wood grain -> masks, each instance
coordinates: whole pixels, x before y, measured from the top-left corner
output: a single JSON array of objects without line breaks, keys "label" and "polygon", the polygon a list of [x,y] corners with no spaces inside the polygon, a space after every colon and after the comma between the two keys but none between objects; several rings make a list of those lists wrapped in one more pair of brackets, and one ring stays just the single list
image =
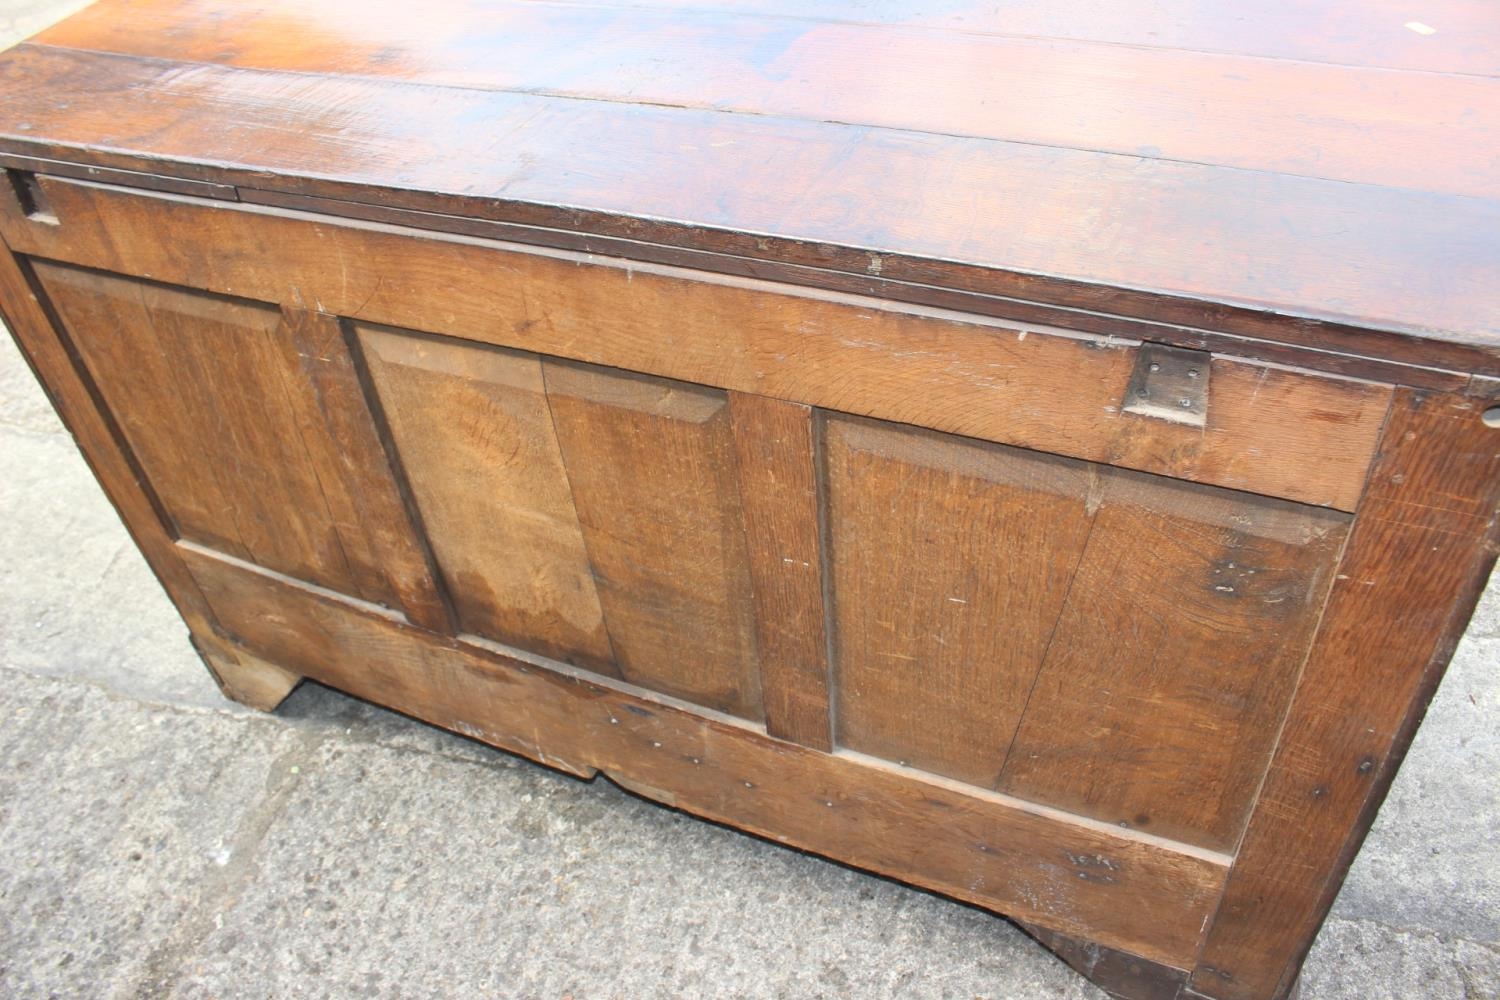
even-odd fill
[{"label": "wood grain", "polygon": [[763,719],[748,559],[727,400],[723,393],[686,384],[548,360],[543,365],[547,394],[620,676],[629,681],[709,708],[752,719]]},{"label": "wood grain", "polygon": [[[1305,61],[1500,76],[1500,56],[1485,42],[1494,25],[1492,8],[1482,0],[1433,0],[1422,5],[1419,15],[1442,29],[1426,35],[1406,27],[1414,9],[1398,0],[1264,0],[1252,11],[1231,12],[1193,0],[1119,0],[1105,5],[1092,0],[968,0],[884,0],[880,3],[823,3],[811,6],[798,0],[714,0],[712,10],[799,17],[814,20],[920,26],[965,33],[1095,41],[1118,45],[1230,53]],[[698,11],[704,7],[703,0],[591,0],[595,5]]]},{"label": "wood grain", "polygon": [[46,395],[82,451],[85,461],[123,520],[128,533],[140,549],[197,641],[217,638],[218,627],[202,593],[180,560],[161,504],[126,446],[118,424],[103,404],[94,385],[73,350],[43,291],[7,248],[0,251],[0,316],[41,384]]},{"label": "wood grain", "polygon": [[818,447],[815,412],[809,406],[733,391],[728,396],[753,593],[761,688],[768,734],[816,749],[831,750],[828,639],[825,607],[822,508],[818,478]]},{"label": "wood grain", "polygon": [[988,788],[996,783],[1090,528],[1088,499],[1098,474],[1086,464],[841,417],[826,423],[830,572],[834,611],[838,744]]},{"label": "wood grain", "polygon": [[998,787],[1021,797],[1218,850],[1234,850],[1270,754],[1297,673],[1307,652],[1347,529],[1348,516],[1224,491],[1111,472],[1103,474],[1089,501],[1094,510],[1087,545],[1072,574],[1068,592]]},{"label": "wood grain", "polygon": [[279,571],[387,605],[395,600],[370,550],[345,483],[329,474],[327,431],[307,407],[288,339],[276,308],[41,263],[36,273],[181,535]]},{"label": "wood grain", "polygon": [[[22,45],[0,59],[0,150],[293,193],[323,195],[692,245],[866,271],[1022,298],[1342,348],[1434,365],[1498,367],[1500,306],[1489,292],[1500,279],[1500,201],[1424,189],[1374,186],[1113,153],[763,116],[470,90],[398,81],[279,73]],[[1443,132],[1443,148],[1489,150],[1456,123]]]},{"label": "wood grain", "polygon": [[209,671],[225,697],[261,711],[270,712],[276,709],[302,681],[302,677],[250,654],[246,649],[225,644],[213,649],[204,648],[200,650]]},{"label": "wood grain", "polygon": [[[553,663],[523,659],[461,641],[455,646],[436,644],[372,606],[361,606],[186,545],[182,554],[232,633],[258,654],[287,669],[573,773],[589,776],[596,771],[678,808],[1005,912],[1066,934],[1088,933],[1094,940],[1167,964],[1188,959],[1225,875],[1228,859],[930,778],[848,753],[830,755],[771,738],[745,722],[677,706]],[[942,823],[926,821],[938,809]]]},{"label": "wood grain", "polygon": [[[1140,340],[1279,364],[1323,373],[1444,392],[1464,392],[1471,375],[1429,366],[1438,359],[1426,356],[1420,364],[1385,360],[1360,354],[1334,353],[1316,345],[1328,342],[1328,325],[1304,321],[1298,325],[1298,342],[1265,339],[1263,330],[1250,329],[1247,334],[1229,333],[1035,301],[1029,301],[888,277],[909,262],[882,256],[881,275],[870,274],[867,255],[857,269],[835,269],[828,260],[807,264],[765,259],[772,251],[792,253],[768,238],[756,242],[761,255],[757,257],[467,216],[314,196],[239,189],[241,200],[249,203],[425,230],[568,250],[840,292],[1119,339]],[[1344,350],[1359,350],[1363,341],[1402,342],[1406,340],[1343,326],[1338,333]],[[1195,318],[1194,322],[1222,322],[1225,310],[1210,309]],[[149,177],[134,186],[149,186]]]},{"label": "wood grain", "polygon": [[614,659],[544,390],[541,360],[536,356],[361,324],[355,328],[375,388],[463,630],[581,666],[614,674]]},{"label": "wood grain", "polygon": [[336,317],[284,304],[281,344],[289,372],[300,372],[302,380],[288,379],[288,397],[305,412],[302,419],[311,424],[320,418],[327,433],[303,435],[309,458],[320,463],[320,479],[344,483],[345,489],[324,489],[331,508],[338,503],[340,535],[346,548],[363,542],[369,554],[356,565],[377,579],[368,586],[387,585],[410,620],[426,629],[446,633],[453,629],[446,597],[439,589],[435,569],[376,426],[348,338]]},{"label": "wood grain", "polygon": [[1479,416],[1485,404],[1460,397],[1398,392],[1366,495],[1349,538],[1322,622],[1300,681],[1225,894],[1193,973],[1192,988],[1217,1000],[1259,1000],[1288,990],[1386,790],[1500,551],[1500,430],[1485,426]]},{"label": "wood grain", "polygon": [[[526,2],[387,4],[376,9],[358,0],[309,5],[295,0],[105,1],[88,20],[64,23],[48,32],[43,43],[150,58],[342,77],[383,78],[455,87],[728,112],[1001,140],[1491,198],[1500,195],[1500,79],[1449,73],[1418,73],[1113,44],[935,30],[925,26],[820,21],[765,12],[735,13]],[[1463,121],[1466,142],[1448,143],[1454,120]],[[1442,145],[1443,157],[1422,155]]]},{"label": "wood grain", "polygon": [[[5,238],[27,253],[271,301],[300,297],[325,311],[371,322],[442,333],[899,422],[1317,504],[1353,509],[1389,398],[1390,388],[1217,357],[1205,431],[1120,411],[1135,354],[1134,344],[775,284],[457,237],[437,238],[370,224],[337,224],[307,216],[116,190],[72,181],[46,180],[43,187],[61,223],[52,225],[0,212]],[[444,288],[440,312],[428,306],[431,287]],[[170,247],[153,238],[164,226],[176,235]],[[858,372],[858,377],[827,379],[830,371]]]}]

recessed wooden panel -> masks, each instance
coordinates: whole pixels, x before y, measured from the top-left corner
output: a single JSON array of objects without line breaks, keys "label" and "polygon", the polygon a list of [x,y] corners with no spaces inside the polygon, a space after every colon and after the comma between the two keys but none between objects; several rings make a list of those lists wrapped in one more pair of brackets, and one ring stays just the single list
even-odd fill
[{"label": "recessed wooden panel", "polygon": [[454,340],[361,325],[355,327],[381,406],[463,630],[571,663],[613,673],[613,656],[545,395],[541,360],[535,355],[474,345]]},{"label": "recessed wooden panel", "polygon": [[726,713],[759,719],[762,710],[754,641],[751,591],[734,448],[725,393],[702,387],[593,367],[547,360],[543,367],[556,427],[621,678]]},{"label": "recessed wooden panel", "polygon": [[1299,668],[1307,651],[1349,520],[1344,514],[1111,470],[1104,481],[1089,539],[1001,780],[1001,790],[1108,821],[1223,850],[1232,850],[1248,813]]},{"label": "recessed wooden panel", "polygon": [[274,570],[371,601],[393,604],[395,599],[332,453],[335,446],[318,414],[312,388],[296,365],[297,351],[276,307],[45,263],[36,264],[37,275],[180,535]]},{"label": "recessed wooden panel", "polygon": [[826,443],[837,684],[837,739],[841,745],[987,787],[996,782],[1086,539],[1099,473],[1088,464],[896,426],[840,417],[826,421]]}]

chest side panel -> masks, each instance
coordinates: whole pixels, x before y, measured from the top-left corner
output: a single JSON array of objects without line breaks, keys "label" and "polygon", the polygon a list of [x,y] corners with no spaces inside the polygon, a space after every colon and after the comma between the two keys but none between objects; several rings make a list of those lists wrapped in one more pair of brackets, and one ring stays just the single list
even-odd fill
[{"label": "chest side panel", "polygon": [[[1390,387],[1205,354],[1202,425],[1158,419],[1126,408],[1143,345],[691,272],[463,239],[46,180],[48,219],[12,205],[0,219],[154,490],[183,559],[231,638],[272,662],[586,775],[601,770],[648,795],[860,863],[1185,970],[1190,964],[1254,802],[1328,593],[1391,396]],[[943,825],[944,808],[973,817],[970,826]]]}]

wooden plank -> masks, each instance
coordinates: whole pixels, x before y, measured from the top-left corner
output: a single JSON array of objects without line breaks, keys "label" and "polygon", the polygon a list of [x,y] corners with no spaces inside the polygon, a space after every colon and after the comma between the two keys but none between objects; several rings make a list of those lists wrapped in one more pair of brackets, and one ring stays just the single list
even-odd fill
[{"label": "wooden plank", "polygon": [[[1,58],[0,140],[6,151],[297,193],[333,195],[399,205],[778,257],[993,293],[1339,348],[1361,341],[1363,352],[1426,365],[1481,366],[1494,375],[1500,347],[1500,304],[1489,291],[1500,282],[1500,202],[1120,155],[777,118],[485,92],[377,80],[317,77],[152,61],[25,45]],[[1395,335],[1355,334],[1348,325]],[[1443,146],[1465,145],[1457,130]]]},{"label": "wooden plank", "polygon": [[1391,780],[1500,551],[1500,431],[1481,421],[1484,403],[1460,397],[1402,391],[1396,397],[1382,446],[1315,640],[1223,899],[1193,973],[1192,988],[1217,1000],[1258,1000],[1288,989]]},{"label": "wooden plank", "polygon": [[840,745],[988,788],[994,788],[1087,536],[1097,471],[1083,463],[841,417],[826,422],[830,561],[835,647],[837,741]]},{"label": "wooden plank", "polygon": [[288,395],[320,417],[327,433],[303,434],[309,458],[322,464],[327,478],[341,482],[344,488],[324,490],[331,504],[337,498],[342,510],[339,532],[346,550],[366,549],[365,571],[380,577],[410,619],[422,627],[445,633],[452,630],[451,617],[419,528],[410,510],[371,411],[349,342],[338,319],[327,314],[283,305],[284,351],[288,361],[288,374],[299,371],[304,382],[294,383]]},{"label": "wooden plank", "polygon": [[1275,741],[1277,728],[1317,622],[1350,519],[1345,515],[1209,488],[1110,471],[1091,495],[1092,527],[998,787],[1017,796],[1219,850],[1234,850]]},{"label": "wooden plank", "polygon": [[[1425,365],[1406,364],[1275,341],[949,288],[871,275],[866,267],[855,272],[572,231],[322,197],[242,190],[243,201],[323,215],[384,223],[411,228],[576,251],[803,286],[987,316],[992,318],[1127,340],[1144,340],[1359,379],[1441,391],[1464,391],[1472,376]],[[1351,330],[1344,332],[1353,339],[1361,334]],[[762,251],[769,252],[770,241],[763,241]]]},{"label": "wooden plank", "polygon": [[816,749],[832,750],[828,670],[828,633],[825,617],[824,564],[814,411],[808,406],[732,391],[728,396],[755,609],[756,636],[767,733]]},{"label": "wooden plank", "polygon": [[[1400,0],[1264,0],[1251,12],[1231,13],[1196,0],[1121,0],[1103,5],[1094,0],[969,0],[883,0],[879,4],[856,2],[809,5],[798,0],[712,0],[712,9],[840,22],[910,25],[968,33],[1083,40],[1144,47],[1157,47],[1436,72],[1500,75],[1500,57],[1489,42],[1494,25],[1493,8],[1484,0],[1428,0],[1419,10],[1427,25],[1443,27],[1427,34],[1408,27],[1414,9]],[[705,8],[704,0],[591,0],[595,5],[696,11]]]},{"label": "wooden plank", "polygon": [[[684,810],[973,902],[1067,934],[1087,935],[1104,944],[1170,965],[1189,959],[1225,875],[1228,859],[881,764],[862,755],[822,753],[769,737],[748,723],[680,706],[554,663],[524,659],[462,641],[455,646],[436,642],[376,609],[186,546],[182,554],[232,633],[262,657],[297,673],[585,777],[595,771]],[[943,823],[927,821],[939,809]]]},{"label": "wooden plank", "polygon": [[[27,253],[273,301],[300,298],[327,312],[394,326],[460,334],[466,338],[885,419],[1198,481],[1351,510],[1357,497],[1389,397],[1389,388],[1221,358],[1213,360],[1208,426],[1202,430],[1120,411],[1136,352],[1130,344],[770,283],[457,237],[437,238],[370,224],[340,223],[255,207],[230,207],[167,196],[137,194],[70,181],[44,179],[43,188],[62,223],[53,225],[0,212],[5,238]],[[434,286],[446,290],[438,310],[429,303]],[[170,247],[154,237],[165,227],[176,235]],[[858,372],[858,378],[827,379],[828,371]]]},{"label": "wooden plank", "polygon": [[541,361],[537,356],[361,324],[355,328],[382,409],[463,630],[581,666],[614,674],[613,655],[544,391]]},{"label": "wooden plank", "polygon": [[[311,7],[296,0],[216,0],[211,4],[134,0],[108,23],[64,23],[47,34],[53,44],[147,58],[344,77],[381,78],[457,87],[748,114],[1002,140],[1492,198],[1500,194],[1500,78],[1443,73],[1419,73],[1112,44],[934,30],[924,26],[819,21],[795,16],[523,2],[436,4],[375,17],[353,1]],[[1464,141],[1455,143],[1453,121],[1462,121]],[[1441,146],[1442,158],[1422,155]]]},{"label": "wooden plank", "polygon": [[182,535],[299,578],[384,604],[394,600],[367,547],[348,544],[362,539],[344,486],[308,450],[323,429],[303,405],[301,386],[290,384],[281,315],[274,307],[43,263],[36,272],[153,486]]},{"label": "wooden plank", "polygon": [[763,718],[748,562],[733,442],[725,394],[703,387],[548,360],[543,363],[546,390],[620,676],[629,681],[709,708],[752,719]]}]

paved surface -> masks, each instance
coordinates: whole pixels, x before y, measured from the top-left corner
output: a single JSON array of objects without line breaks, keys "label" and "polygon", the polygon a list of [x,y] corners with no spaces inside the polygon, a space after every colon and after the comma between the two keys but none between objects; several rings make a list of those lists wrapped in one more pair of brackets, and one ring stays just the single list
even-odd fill
[{"label": "paved surface", "polygon": [[[1101,996],[1004,920],[643,803],[602,780],[587,785],[309,684],[271,717],[223,701],[187,644],[186,633],[10,342],[0,334],[0,997],[611,997],[1096,998]],[[1478,1000],[1500,996],[1500,585],[1492,586],[1377,824],[1310,958],[1303,981],[1306,998]],[[58,3],[0,1],[0,43],[19,23],[38,28]]]}]

